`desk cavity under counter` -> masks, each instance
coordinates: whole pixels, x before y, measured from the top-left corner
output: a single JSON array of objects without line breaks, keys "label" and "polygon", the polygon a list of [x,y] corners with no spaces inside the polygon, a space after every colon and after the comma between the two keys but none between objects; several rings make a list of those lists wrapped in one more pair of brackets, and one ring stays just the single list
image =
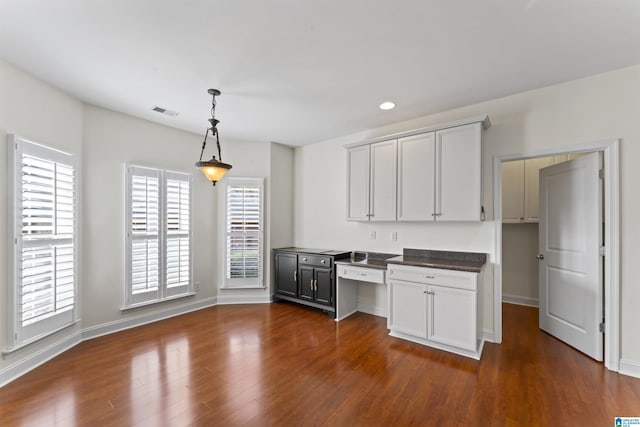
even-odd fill
[{"label": "desk cavity under counter", "polygon": [[[354,252],[353,258],[336,261],[337,271],[336,296],[336,321],[342,320],[358,311],[361,311],[380,316],[387,317],[387,295],[385,287],[386,280],[387,260],[397,258],[397,254],[362,252]],[[362,304],[359,300],[359,288],[362,284],[361,290],[377,303]]]}]

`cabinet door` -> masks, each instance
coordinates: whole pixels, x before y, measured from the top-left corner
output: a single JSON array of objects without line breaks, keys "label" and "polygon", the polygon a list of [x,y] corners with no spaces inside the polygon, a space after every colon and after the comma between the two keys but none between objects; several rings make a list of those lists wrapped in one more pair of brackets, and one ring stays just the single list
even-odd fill
[{"label": "cabinet door", "polygon": [[435,133],[430,133],[398,139],[398,200],[397,204],[398,214],[398,221],[429,221],[434,220],[435,208]]},{"label": "cabinet door", "polygon": [[477,317],[476,292],[472,291],[446,287],[434,286],[429,286],[428,295],[428,340],[439,343],[473,351],[477,348]]},{"label": "cabinet door", "polygon": [[275,293],[288,296],[295,297],[297,296],[297,254],[276,253],[275,258],[275,266],[276,270],[275,275]]},{"label": "cabinet door", "polygon": [[370,189],[369,185],[370,181],[369,173],[370,159],[370,146],[366,145],[348,149],[348,160],[347,172],[348,174],[347,195],[347,220],[358,221],[369,221],[369,204]]},{"label": "cabinet door", "polygon": [[545,157],[543,158],[535,158],[525,160],[525,222],[538,222],[539,218],[539,181],[539,170],[543,168],[554,164],[554,157]]},{"label": "cabinet door", "polygon": [[305,300],[312,301],[314,297],[314,268],[306,266],[300,266],[298,272],[298,298]]},{"label": "cabinet door", "polygon": [[370,195],[370,221],[396,221],[396,212],[397,148],[397,144],[396,140],[392,140],[373,144],[370,145],[371,155],[371,172]]},{"label": "cabinet door", "polygon": [[475,123],[442,130],[436,132],[436,221],[479,221],[481,213],[482,185],[482,172],[481,168],[482,160],[482,123]]},{"label": "cabinet door", "polygon": [[427,321],[426,317],[427,307],[427,290],[426,285],[417,283],[401,281],[389,280],[389,313],[388,326],[392,331],[396,331],[421,338],[427,338]]},{"label": "cabinet door", "polygon": [[315,302],[329,306],[333,305],[333,297],[332,274],[332,269],[317,268],[315,271]]},{"label": "cabinet door", "polygon": [[524,221],[524,173],[525,169],[524,164],[524,160],[517,160],[502,163],[502,221],[506,223],[518,223]]}]

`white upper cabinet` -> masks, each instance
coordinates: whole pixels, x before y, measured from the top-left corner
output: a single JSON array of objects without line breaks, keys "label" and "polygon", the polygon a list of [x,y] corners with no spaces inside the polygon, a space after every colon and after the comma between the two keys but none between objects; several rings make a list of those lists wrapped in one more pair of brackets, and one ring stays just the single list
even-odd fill
[{"label": "white upper cabinet", "polygon": [[490,125],[488,117],[484,117],[465,120],[379,139],[374,142],[348,146],[347,220],[357,221],[481,221],[482,185],[482,130]]},{"label": "white upper cabinet", "polygon": [[370,147],[371,158],[370,201],[370,220],[375,221],[395,221],[396,219],[397,158],[397,144],[396,140],[392,140],[373,144]]},{"label": "white upper cabinet", "polygon": [[397,140],[391,140],[368,145],[359,146],[349,149],[348,154],[347,216],[347,220],[356,221],[396,221],[397,155]]},{"label": "white upper cabinet", "polygon": [[502,165],[502,223],[537,223],[539,219],[539,169],[579,157],[585,153],[575,153],[567,155],[560,155],[505,162]]},{"label": "white upper cabinet", "polygon": [[473,123],[468,125],[449,128],[436,132],[436,208],[435,215],[437,221],[481,221],[482,187],[482,123]]},{"label": "white upper cabinet", "polygon": [[502,221],[506,223],[519,223],[524,221],[524,184],[525,164],[525,160],[516,160],[502,163]]},{"label": "white upper cabinet", "polygon": [[434,219],[435,206],[435,132],[429,133],[398,139],[398,221],[430,221]]},{"label": "white upper cabinet", "polygon": [[370,145],[365,145],[350,149],[347,154],[348,160],[347,210],[347,219],[355,221],[369,221],[369,189]]}]

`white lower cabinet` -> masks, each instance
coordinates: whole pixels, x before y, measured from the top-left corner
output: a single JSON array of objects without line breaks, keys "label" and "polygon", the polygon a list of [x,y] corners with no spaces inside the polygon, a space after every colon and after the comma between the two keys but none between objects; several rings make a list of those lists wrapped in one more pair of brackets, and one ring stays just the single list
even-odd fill
[{"label": "white lower cabinet", "polygon": [[388,326],[391,330],[426,339],[427,337],[427,288],[424,284],[392,280],[389,284],[390,299],[389,303],[390,311],[390,315],[388,318]]},{"label": "white lower cabinet", "polygon": [[408,340],[477,359],[480,359],[483,343],[479,333],[480,311],[478,307],[478,293],[482,286],[481,273],[476,273],[398,265],[390,265],[387,270],[389,291],[389,309],[388,326],[391,336]]},{"label": "white lower cabinet", "polygon": [[428,328],[427,339],[433,342],[451,346],[472,351],[476,350],[477,313],[476,304],[476,292],[467,290],[435,286],[429,286],[428,297]]}]

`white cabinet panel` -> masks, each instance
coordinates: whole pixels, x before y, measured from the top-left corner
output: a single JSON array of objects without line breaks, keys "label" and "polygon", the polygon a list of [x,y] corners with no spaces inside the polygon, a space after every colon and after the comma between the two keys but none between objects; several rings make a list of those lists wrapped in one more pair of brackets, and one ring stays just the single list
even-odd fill
[{"label": "white cabinet panel", "polygon": [[539,218],[539,181],[539,170],[543,168],[554,164],[554,157],[545,157],[541,158],[525,159],[525,222],[538,222]]},{"label": "white cabinet panel", "polygon": [[436,219],[440,221],[479,221],[481,217],[481,208],[482,170],[481,166],[482,126],[481,122],[467,125],[436,131]]},{"label": "white cabinet panel", "polygon": [[502,221],[506,223],[518,223],[524,221],[524,182],[525,164],[524,159],[502,163]]},{"label": "white cabinet panel", "polygon": [[404,138],[398,140],[398,221],[430,221],[434,219],[435,185],[435,133],[431,132]]},{"label": "white cabinet panel", "polygon": [[477,329],[476,322],[476,292],[467,290],[435,286],[430,286],[427,293],[429,297],[428,310],[429,316],[428,323],[429,327],[427,339],[434,342],[474,351],[477,345],[476,340],[476,333]]},{"label": "white cabinet panel", "polygon": [[373,221],[396,221],[396,200],[397,158],[397,140],[392,140],[373,144],[370,145],[371,156],[370,207],[370,219]]},{"label": "white cabinet panel", "polygon": [[391,330],[407,334],[415,337],[427,339],[427,302],[426,285],[418,283],[390,280],[389,283],[389,312],[388,325]]},{"label": "white cabinet panel", "polygon": [[362,221],[369,221],[369,181],[370,145],[356,147],[348,150],[348,174],[347,197],[347,220]]}]

